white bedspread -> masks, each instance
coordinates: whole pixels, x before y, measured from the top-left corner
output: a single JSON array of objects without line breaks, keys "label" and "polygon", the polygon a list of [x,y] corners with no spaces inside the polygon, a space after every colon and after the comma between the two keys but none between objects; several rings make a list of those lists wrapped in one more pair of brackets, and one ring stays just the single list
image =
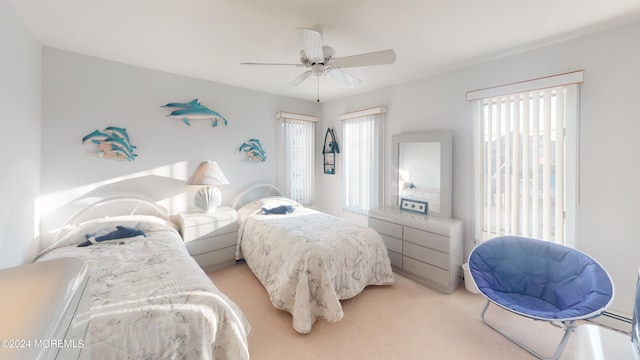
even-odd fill
[{"label": "white bedspread", "polygon": [[[342,219],[306,208],[291,200],[284,198],[270,198],[253,201],[238,210],[239,227],[237,257],[244,256],[249,267],[267,290],[272,303],[276,308],[290,312],[293,316],[293,326],[299,333],[309,333],[314,322],[319,318],[334,322],[343,318],[343,311],[339,300],[354,297],[369,285],[383,285],[393,283],[394,279],[387,250],[380,235],[370,228],[357,225]],[[295,206],[295,212],[284,215],[263,215],[262,207],[269,209],[284,204]]]},{"label": "white bedspread", "polygon": [[[92,359],[249,359],[247,337],[250,327],[240,309],[217,288],[189,255],[178,233],[173,229],[161,224],[136,221],[111,220],[82,230],[74,231],[63,239],[62,243],[47,251],[36,260],[40,261],[63,257],[76,257],[88,261],[90,273],[88,282],[91,302],[90,338]],[[141,228],[148,236],[99,243],[86,247],[78,247],[74,245],[83,241],[85,233],[105,228],[114,228],[117,225]]]}]

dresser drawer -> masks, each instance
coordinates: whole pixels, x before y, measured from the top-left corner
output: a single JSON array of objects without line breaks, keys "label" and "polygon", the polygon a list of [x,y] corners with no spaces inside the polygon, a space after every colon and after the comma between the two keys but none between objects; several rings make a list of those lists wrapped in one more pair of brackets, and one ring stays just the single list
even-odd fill
[{"label": "dresser drawer", "polygon": [[402,238],[402,225],[392,223],[385,221],[372,218],[369,218],[368,222],[369,226],[381,234],[384,234],[393,237],[398,238]]},{"label": "dresser drawer", "polygon": [[450,266],[450,258],[449,254],[441,252],[428,248],[413,244],[409,242],[404,242],[403,254],[414,259],[433,265],[446,270],[449,270]]},{"label": "dresser drawer", "polygon": [[403,256],[399,253],[397,253],[393,251],[388,251],[388,252],[390,259],[391,265],[401,269],[403,264]]},{"label": "dresser drawer", "polygon": [[186,245],[188,250],[191,255],[197,255],[235,245],[236,243],[237,234],[238,233],[234,232],[229,233],[217,236],[213,236],[187,242]]},{"label": "dresser drawer", "polygon": [[382,239],[383,239],[386,246],[389,250],[399,253],[402,253],[403,248],[402,247],[402,240],[397,238],[388,236],[383,234],[381,234]]},{"label": "dresser drawer", "polygon": [[450,238],[445,236],[440,235],[425,231],[420,230],[405,226],[404,231],[404,235],[403,239],[412,243],[423,246],[431,248],[448,254],[450,246]]},{"label": "dresser drawer", "polygon": [[439,268],[416,260],[405,256],[403,258],[403,269],[419,276],[426,279],[431,280],[444,286],[449,288],[449,271],[444,270]]}]

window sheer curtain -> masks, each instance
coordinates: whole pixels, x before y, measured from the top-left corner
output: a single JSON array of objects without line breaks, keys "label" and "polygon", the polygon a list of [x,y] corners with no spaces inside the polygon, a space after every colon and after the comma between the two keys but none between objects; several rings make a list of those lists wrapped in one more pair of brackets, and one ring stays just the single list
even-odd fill
[{"label": "window sheer curtain", "polygon": [[279,143],[279,152],[278,186],[286,196],[306,206],[312,205],[314,201],[314,176],[315,158],[314,154],[315,144],[315,129],[317,118],[312,116],[287,113],[282,112],[277,114],[277,118],[280,122]]},{"label": "window sheer curtain", "polygon": [[383,162],[382,155],[382,149],[384,108],[375,108],[359,112],[341,115],[343,138],[343,146],[344,202],[343,207],[345,211],[363,215],[367,215],[369,209],[380,206],[383,186],[382,179]]},{"label": "window sheer curtain", "polygon": [[[566,243],[566,214],[575,198],[576,186],[567,186],[575,181],[576,152],[572,150],[577,132],[577,87],[576,83],[558,86],[506,94],[487,92],[488,97],[478,96],[474,101],[476,132],[476,238],[485,239],[501,235],[517,235],[542,239],[562,243]],[[544,81],[554,80],[558,83],[567,82],[566,77],[544,78]],[[582,81],[582,71],[577,78],[570,77],[569,81]],[[539,83],[528,84],[518,83],[516,88],[521,88],[523,84],[538,87]],[[497,92],[508,92],[511,86]],[[575,217],[573,209],[571,216]]]}]

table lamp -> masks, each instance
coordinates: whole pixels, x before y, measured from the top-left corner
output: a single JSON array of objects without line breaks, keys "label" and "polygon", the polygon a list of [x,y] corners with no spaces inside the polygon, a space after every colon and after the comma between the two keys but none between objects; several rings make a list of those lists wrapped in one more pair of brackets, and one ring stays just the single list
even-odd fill
[{"label": "table lamp", "polygon": [[218,188],[209,185],[224,185],[229,184],[229,182],[219,166],[216,162],[208,161],[203,161],[198,166],[188,181],[188,184],[193,185],[207,185],[198,190],[194,197],[194,205],[203,212],[214,211],[216,207],[220,205],[222,200],[221,193]]}]

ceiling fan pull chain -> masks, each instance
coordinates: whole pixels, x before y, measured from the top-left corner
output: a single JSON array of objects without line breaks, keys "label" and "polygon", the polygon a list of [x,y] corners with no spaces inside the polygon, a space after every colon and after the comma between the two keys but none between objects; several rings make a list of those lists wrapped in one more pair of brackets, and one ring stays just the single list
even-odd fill
[{"label": "ceiling fan pull chain", "polygon": [[317,76],[317,100],[318,104],[320,102],[319,97],[319,84],[320,78],[321,77]]}]

